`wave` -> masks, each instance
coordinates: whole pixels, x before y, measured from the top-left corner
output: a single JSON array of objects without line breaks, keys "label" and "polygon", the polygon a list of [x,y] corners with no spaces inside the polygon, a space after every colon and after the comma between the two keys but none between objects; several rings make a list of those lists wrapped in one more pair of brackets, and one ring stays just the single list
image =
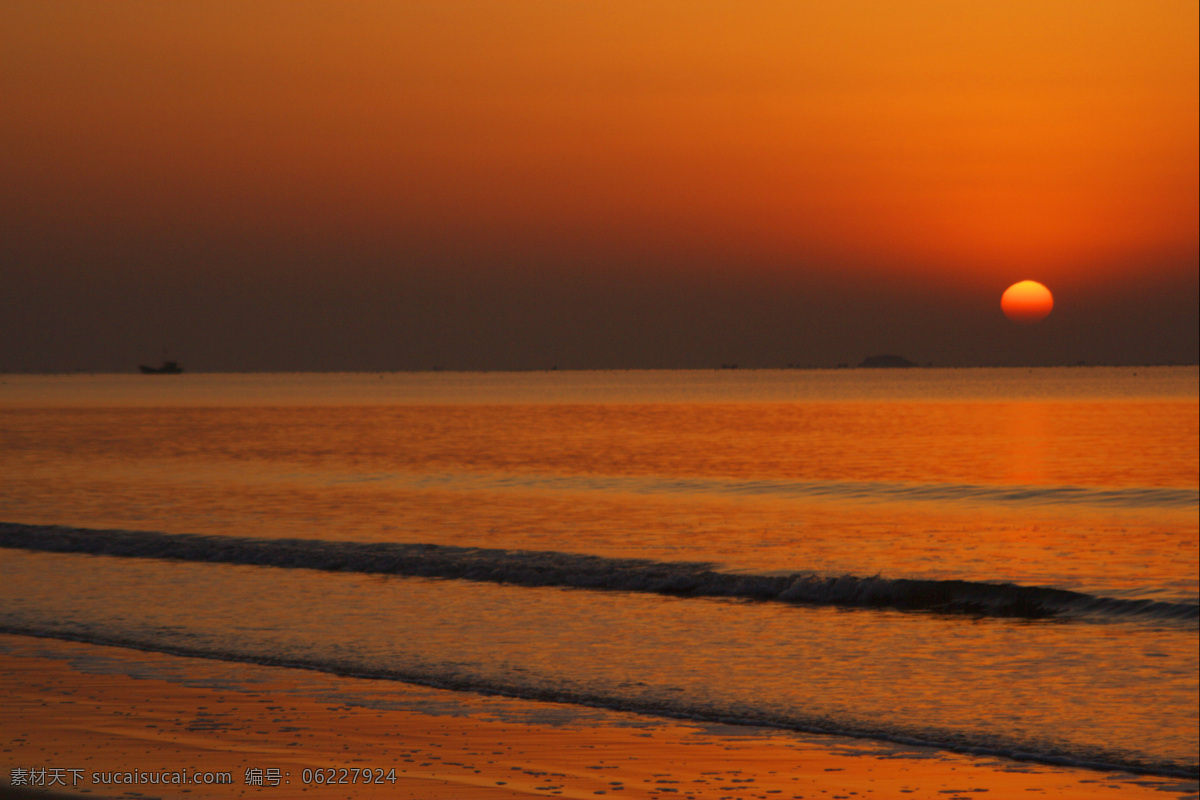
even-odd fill
[{"label": "wave", "polygon": [[810,573],[762,575],[721,572],[704,563],[624,559],[550,551],[528,551],[462,547],[417,543],[368,543],[299,539],[264,539],[0,523],[0,546],[28,550],[124,557],[457,579],[535,587],[557,587],[651,593],[674,596],[732,598],[813,606],[883,609],[1006,618],[1123,620],[1194,625],[1200,621],[1200,604],[1104,597],[1068,590],[1008,583],[852,576],[829,577]]},{"label": "wave", "polygon": [[347,482],[389,480],[415,488],[433,488],[479,490],[587,491],[623,492],[637,494],[673,494],[772,497],[783,499],[828,499],[876,502],[951,502],[977,504],[1080,506],[1113,509],[1189,509],[1200,506],[1200,490],[1172,487],[1135,487],[1113,488],[1063,485],[1020,485],[932,484],[868,481],[829,481],[739,480],[700,478],[573,476],[526,474],[495,476],[454,473],[414,476],[386,474],[345,477]]},{"label": "wave", "polygon": [[151,635],[147,637],[112,636],[88,631],[42,629],[0,624],[0,633],[70,641],[189,657],[281,668],[301,669],[362,679],[390,680],[452,691],[466,691],[535,701],[558,703],[703,722],[776,728],[810,733],[843,736],[1059,766],[1190,779],[1200,777],[1200,768],[1194,763],[1156,760],[1135,754],[1050,742],[1016,742],[982,731],[973,733],[833,719],[826,715],[781,712],[771,707],[722,706],[680,696],[651,698],[585,691],[577,688],[533,683],[525,684],[457,672],[444,666],[395,669],[349,659],[321,659],[290,655],[286,657],[163,641]]}]

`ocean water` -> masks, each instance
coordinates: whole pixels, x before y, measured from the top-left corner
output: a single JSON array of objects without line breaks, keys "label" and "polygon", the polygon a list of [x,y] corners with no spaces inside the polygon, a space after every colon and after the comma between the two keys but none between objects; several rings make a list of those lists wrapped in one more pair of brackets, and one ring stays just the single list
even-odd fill
[{"label": "ocean water", "polygon": [[1200,599],[1200,374],[1195,367],[1039,369],[114,376],[0,376],[0,631],[240,662],[281,665],[660,715],[862,736],[1027,759],[1193,777],[1197,774]]}]

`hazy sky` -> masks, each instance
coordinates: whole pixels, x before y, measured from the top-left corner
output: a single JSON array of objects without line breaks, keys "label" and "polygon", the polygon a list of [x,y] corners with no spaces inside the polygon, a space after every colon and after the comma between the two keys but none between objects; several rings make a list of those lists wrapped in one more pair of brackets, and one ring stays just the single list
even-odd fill
[{"label": "hazy sky", "polygon": [[[551,0],[68,2],[4,0],[0,14],[0,371],[125,371],[167,355],[196,370],[355,370],[832,365],[890,351],[935,364],[1194,363],[1198,360],[1199,17],[1195,0],[904,0],[679,0]],[[1000,314],[999,297],[1009,284],[1030,277],[1051,287],[1057,306],[1042,324],[1020,327]]]}]

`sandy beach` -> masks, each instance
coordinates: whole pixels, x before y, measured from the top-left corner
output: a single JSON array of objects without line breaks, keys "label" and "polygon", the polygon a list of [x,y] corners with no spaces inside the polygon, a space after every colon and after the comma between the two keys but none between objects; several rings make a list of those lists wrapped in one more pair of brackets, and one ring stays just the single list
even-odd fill
[{"label": "sandy beach", "polygon": [[[33,797],[46,790],[77,797],[165,798],[230,797],[371,797],[502,800],[535,796],[710,799],[975,797],[1164,798],[1164,792],[1195,797],[1195,783],[1021,763],[848,739],[729,726],[703,726],[597,710],[581,721],[573,708],[434,690],[392,682],[312,675],[302,670],[233,665],[254,690],[231,690],[212,678],[188,681],[147,677],[147,670],[169,676],[176,657],[104,647],[108,667],[102,674],[77,667],[69,658],[95,646],[4,635],[2,706],[4,767],[2,797]],[[229,784],[156,785],[136,773],[179,773],[214,781],[228,772]],[[304,684],[316,679],[322,687],[316,697],[299,694],[289,676]],[[45,769],[37,788],[19,776]],[[364,783],[366,769],[384,777],[381,783]],[[394,707],[407,699],[417,701],[408,709]]]}]

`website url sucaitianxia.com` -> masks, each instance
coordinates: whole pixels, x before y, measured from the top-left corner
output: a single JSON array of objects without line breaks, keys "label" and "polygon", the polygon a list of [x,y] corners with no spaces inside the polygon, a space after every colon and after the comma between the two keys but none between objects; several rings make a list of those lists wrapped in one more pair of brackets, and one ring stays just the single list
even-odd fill
[{"label": "website url sucaitianxia.com", "polygon": [[104,785],[213,785],[233,783],[233,776],[231,772],[194,771],[189,769],[152,771],[142,770],[88,771],[76,768],[46,767],[21,768],[11,769],[9,783],[13,786],[24,786],[46,788],[57,786],[77,786],[81,783]]}]

